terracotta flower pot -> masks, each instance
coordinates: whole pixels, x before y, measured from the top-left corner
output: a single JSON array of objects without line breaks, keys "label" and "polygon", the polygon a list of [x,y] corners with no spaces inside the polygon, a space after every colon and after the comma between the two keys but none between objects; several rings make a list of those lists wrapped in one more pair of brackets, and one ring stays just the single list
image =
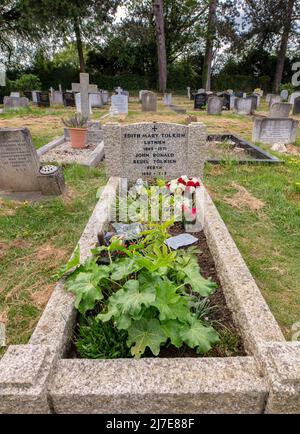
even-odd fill
[{"label": "terracotta flower pot", "polygon": [[70,135],[71,148],[81,149],[86,147],[87,145],[87,129],[85,128],[71,128],[69,129]]}]

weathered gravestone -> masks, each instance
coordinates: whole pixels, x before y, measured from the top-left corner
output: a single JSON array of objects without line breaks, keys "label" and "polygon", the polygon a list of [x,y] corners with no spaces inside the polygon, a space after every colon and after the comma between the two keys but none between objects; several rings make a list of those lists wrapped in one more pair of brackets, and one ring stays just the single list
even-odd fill
[{"label": "weathered gravestone", "polygon": [[53,104],[57,104],[62,105],[63,103],[63,96],[62,92],[53,90],[51,93],[51,103]]},{"label": "weathered gravestone", "polygon": [[292,108],[292,104],[284,103],[274,103],[270,108],[269,113],[269,117],[274,118],[287,118]]},{"label": "weathered gravestone", "polygon": [[281,101],[281,96],[279,95],[273,94],[270,96],[269,105],[269,109],[270,109],[272,105],[276,103],[280,103]]},{"label": "weathered gravestone", "polygon": [[234,110],[235,106],[235,102],[237,98],[235,95],[230,95],[230,106],[229,104],[230,110]]},{"label": "weathered gravestone", "polygon": [[[75,96],[75,100],[77,114],[78,113],[84,114],[82,112],[81,95],[80,93],[76,93]],[[89,115],[93,115],[92,114],[91,100],[89,97]]]},{"label": "weathered gravestone", "polygon": [[200,110],[204,108],[207,103],[207,101],[208,97],[206,93],[198,93],[195,95],[194,102],[194,110]]},{"label": "weathered gravestone", "polygon": [[192,123],[187,126],[178,124],[166,123],[142,123],[123,126],[117,123],[112,123],[104,125],[104,142],[107,170],[108,176],[119,176],[133,180],[140,178],[147,178],[162,177],[170,179],[186,174],[190,176],[203,176],[204,161],[207,157],[207,135],[205,127],[202,123]]},{"label": "weathered gravestone", "polygon": [[259,142],[269,144],[279,143],[284,144],[295,143],[296,137],[299,121],[287,118],[278,118],[256,117],[254,120],[252,138],[254,142]]},{"label": "weathered gravestone", "polygon": [[26,108],[29,106],[29,102],[28,98],[24,97],[4,97],[4,111],[9,110],[16,110],[22,108]]},{"label": "weathered gravestone", "polygon": [[172,93],[165,93],[163,99],[164,104],[168,106],[170,106],[172,103]]},{"label": "weathered gravestone", "polygon": [[300,97],[300,92],[298,91],[293,93],[292,93],[289,99],[289,103],[293,105],[296,98]]},{"label": "weathered gravestone", "polygon": [[75,97],[75,93],[73,92],[64,92],[63,95],[63,102],[65,107],[74,107],[76,106]]},{"label": "weathered gravestone", "polygon": [[157,95],[153,92],[149,91],[142,94],[142,111],[152,111],[156,112],[157,110]]},{"label": "weathered gravestone", "polygon": [[298,97],[294,100],[293,113],[295,115],[296,115],[300,114],[300,97]]},{"label": "weathered gravestone", "polygon": [[226,92],[222,95],[223,99],[223,108],[227,110],[230,110],[230,102],[233,95]]},{"label": "weathered gravestone", "polygon": [[139,93],[139,102],[143,101],[142,100],[142,97],[143,93],[148,92],[148,90],[140,90]]},{"label": "weathered gravestone", "polygon": [[202,94],[202,93],[206,93],[206,90],[203,88],[200,89],[199,90],[198,88],[197,93]]},{"label": "weathered gravestone", "polygon": [[26,192],[40,192],[46,195],[58,195],[62,193],[65,187],[62,169],[54,166],[41,168],[38,156],[35,148],[32,143],[31,136],[29,130],[25,128],[9,129],[0,129],[0,188],[1,192],[8,193],[13,192],[17,193]]},{"label": "weathered gravestone", "polygon": [[102,96],[100,92],[96,92],[98,93],[92,93],[89,95],[90,99],[90,103],[92,108],[101,108],[103,104],[102,101]]},{"label": "weathered gravestone", "polygon": [[208,104],[207,111],[209,115],[220,115],[222,111],[224,100],[225,99],[216,96],[212,96],[208,98]]},{"label": "weathered gravestone", "polygon": [[19,98],[20,98],[20,92],[11,92],[10,95],[10,97]]},{"label": "weathered gravestone", "polygon": [[257,111],[258,105],[258,96],[254,95],[250,95],[252,96],[246,97],[252,100],[252,111],[253,113],[256,109]]},{"label": "weathered gravestone", "polygon": [[290,93],[286,90],[282,90],[280,94],[280,95],[283,101],[284,100],[288,100],[289,94]]},{"label": "weathered gravestone", "polygon": [[122,95],[120,90],[119,90],[117,95],[112,95],[111,100],[111,110],[116,112],[118,114],[123,115],[127,115],[128,113],[128,98],[126,95]]},{"label": "weathered gravestone", "polygon": [[98,90],[97,85],[90,85],[89,82],[89,74],[87,73],[80,73],[80,83],[72,83],[72,91],[75,92],[79,92],[80,94],[80,109],[83,116],[89,118],[91,113],[90,107],[90,103],[89,94],[92,93],[97,93]]},{"label": "weathered gravestone", "polygon": [[235,103],[235,111],[237,114],[244,115],[249,115],[253,113],[253,102],[252,98],[236,98]]},{"label": "weathered gravestone", "polygon": [[244,94],[245,93],[241,91],[238,91],[234,92],[234,95],[238,98],[243,98]]},{"label": "weathered gravestone", "polygon": [[109,103],[109,92],[104,90],[101,90],[102,103],[105,105]]},{"label": "weathered gravestone", "polygon": [[32,91],[32,101],[37,104],[37,92],[40,92],[38,91]]},{"label": "weathered gravestone", "polygon": [[50,107],[50,101],[49,92],[43,91],[41,92],[36,92],[37,102],[38,107],[42,107],[47,108],[45,107]]}]

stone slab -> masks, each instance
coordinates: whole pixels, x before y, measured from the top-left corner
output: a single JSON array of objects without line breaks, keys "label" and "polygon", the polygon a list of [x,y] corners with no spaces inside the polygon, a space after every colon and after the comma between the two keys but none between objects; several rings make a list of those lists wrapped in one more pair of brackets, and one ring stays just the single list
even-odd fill
[{"label": "stone slab", "polygon": [[151,111],[156,112],[157,110],[157,96],[154,92],[148,91],[144,92],[143,92],[141,96],[142,107],[142,111]]},{"label": "stone slab", "polygon": [[270,107],[269,112],[269,117],[274,118],[288,118],[291,110],[292,110],[292,104],[284,103],[275,103]]},{"label": "stone slab", "polygon": [[297,131],[299,123],[300,122],[293,119],[283,118],[272,118],[256,117],[254,120],[252,136],[252,140],[255,142],[259,142],[269,144],[280,143],[285,144],[294,143],[296,140]]}]

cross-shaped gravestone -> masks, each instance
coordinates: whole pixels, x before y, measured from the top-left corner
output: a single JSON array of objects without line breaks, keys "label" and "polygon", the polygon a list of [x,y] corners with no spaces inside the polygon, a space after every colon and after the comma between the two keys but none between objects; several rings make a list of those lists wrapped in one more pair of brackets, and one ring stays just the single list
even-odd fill
[{"label": "cross-shaped gravestone", "polygon": [[121,94],[121,93],[123,90],[119,85],[116,89],[117,94]]},{"label": "cross-shaped gravestone", "polygon": [[72,91],[77,92],[79,92],[81,96],[81,112],[83,116],[89,118],[90,114],[89,95],[89,93],[97,93],[97,85],[90,85],[89,82],[89,74],[87,73],[80,73],[80,83],[72,83]]}]

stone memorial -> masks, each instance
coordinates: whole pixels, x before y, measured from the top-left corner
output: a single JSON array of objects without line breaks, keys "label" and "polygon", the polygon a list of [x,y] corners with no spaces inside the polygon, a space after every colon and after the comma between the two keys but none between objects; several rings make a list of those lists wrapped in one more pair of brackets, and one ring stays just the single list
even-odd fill
[{"label": "stone memorial", "polygon": [[275,103],[270,107],[269,112],[269,117],[274,118],[288,118],[291,110],[293,106],[291,105],[293,104],[283,103]]},{"label": "stone memorial", "polygon": [[29,102],[28,98],[24,97],[4,97],[4,102],[3,100],[4,106],[4,111],[11,110],[17,110],[21,108],[26,108],[29,106]]},{"label": "stone memorial", "polygon": [[241,91],[238,91],[234,92],[234,95],[238,98],[243,98],[244,94],[245,93]]},{"label": "stone memorial", "polygon": [[252,96],[246,97],[252,100],[252,111],[253,113],[256,109],[257,111],[258,105],[258,96],[254,95],[250,95]]},{"label": "stone memorial", "polygon": [[293,119],[287,118],[275,118],[259,117],[255,117],[254,122],[253,129],[252,138],[254,142],[259,142],[267,144],[272,144],[276,143],[287,144],[295,142],[299,122]]},{"label": "stone memorial", "polygon": [[281,101],[281,96],[279,95],[273,94],[270,96],[269,105],[269,109],[270,109],[272,105],[276,103],[280,103]]},{"label": "stone memorial", "polygon": [[123,115],[127,115],[128,113],[128,98],[126,95],[122,95],[120,90],[119,90],[117,95],[112,95],[111,100],[111,110],[112,112],[116,112],[116,114]]},{"label": "stone memorial", "polygon": [[224,99],[217,96],[212,96],[208,98],[208,102],[207,113],[210,115],[220,115],[222,112],[223,105],[224,101]]},{"label": "stone memorial", "polygon": [[47,91],[39,91],[41,92],[36,92],[37,102],[38,107],[42,107],[45,108],[50,107],[50,101],[49,92]]},{"label": "stone memorial", "polygon": [[51,93],[51,104],[63,105],[63,96],[62,92],[53,90]]},{"label": "stone memorial", "polygon": [[289,96],[289,92],[286,90],[282,90],[280,94],[280,95],[283,101],[284,100],[288,100]]},{"label": "stone memorial", "polygon": [[151,111],[156,112],[157,110],[157,97],[156,93],[149,91],[142,93],[142,111]]},{"label": "stone memorial", "polygon": [[198,93],[195,95],[194,102],[194,110],[199,110],[204,109],[204,108],[207,103],[208,97],[206,93]]},{"label": "stone memorial", "polygon": [[101,108],[103,104],[102,100],[102,96],[101,92],[96,92],[98,93],[91,93],[90,96],[90,100],[91,108]]},{"label": "stone memorial", "polygon": [[37,103],[37,92],[40,92],[38,91],[32,91],[32,100],[36,105]]},{"label": "stone memorial", "polygon": [[167,106],[173,105],[172,104],[172,93],[165,93],[163,99],[163,103]]},{"label": "stone memorial", "polygon": [[90,93],[96,93],[98,92],[97,85],[93,85],[89,84],[89,74],[87,73],[80,73],[80,83],[72,83],[72,91],[76,93],[80,93],[80,112],[81,112],[83,116],[89,118],[91,113],[90,101],[89,96]]},{"label": "stone memorial", "polygon": [[25,91],[23,92],[25,97],[29,100],[32,101],[32,91]]},{"label": "stone memorial", "polygon": [[104,90],[99,91],[101,92],[102,101],[104,105],[107,105],[109,102],[109,92]]},{"label": "stone memorial", "polygon": [[296,98],[300,97],[300,93],[298,90],[297,92],[293,92],[290,97],[289,99],[289,103],[293,105],[294,105],[294,102]]},{"label": "stone memorial", "polygon": [[206,90],[203,88],[200,89],[199,90],[198,88],[197,93],[201,94],[202,93],[206,93]]},{"label": "stone memorial", "polygon": [[63,95],[63,102],[65,107],[76,107],[75,97],[75,93],[73,92],[64,92]]},{"label": "stone memorial", "polygon": [[62,193],[65,185],[62,170],[54,165],[51,170],[46,168],[41,168],[38,156],[35,148],[32,143],[30,132],[27,128],[23,128],[9,129],[5,128],[0,130],[0,189],[2,194],[10,193],[39,192],[45,195],[56,195]]},{"label": "stone memorial", "polygon": [[230,110],[234,110],[235,106],[235,102],[237,98],[235,95],[230,95]]},{"label": "stone memorial", "polygon": [[140,90],[139,93],[139,102],[143,101],[142,100],[142,97],[143,93],[148,92],[148,90]]},{"label": "stone memorial", "polygon": [[20,98],[20,92],[11,92],[10,95],[10,97],[19,98]]},{"label": "stone memorial", "polygon": [[123,126],[117,123],[111,123],[104,126],[104,143],[106,159],[106,164],[108,176],[119,176],[134,180],[140,178],[144,178],[162,177],[167,179],[171,179],[187,173],[191,176],[203,176],[204,162],[207,156],[207,135],[205,127],[202,123],[192,123],[187,126],[178,124],[166,123],[142,123]]},{"label": "stone memorial", "polygon": [[234,110],[237,114],[244,115],[251,115],[253,112],[253,102],[252,98],[239,98],[237,97],[235,101],[235,106]]},{"label": "stone memorial", "polygon": [[233,96],[233,95],[226,92],[222,94],[223,102],[223,109],[230,110],[230,103],[231,99]]},{"label": "stone memorial", "polygon": [[296,98],[295,97],[293,109],[293,114],[296,115],[300,114],[300,96]]}]

